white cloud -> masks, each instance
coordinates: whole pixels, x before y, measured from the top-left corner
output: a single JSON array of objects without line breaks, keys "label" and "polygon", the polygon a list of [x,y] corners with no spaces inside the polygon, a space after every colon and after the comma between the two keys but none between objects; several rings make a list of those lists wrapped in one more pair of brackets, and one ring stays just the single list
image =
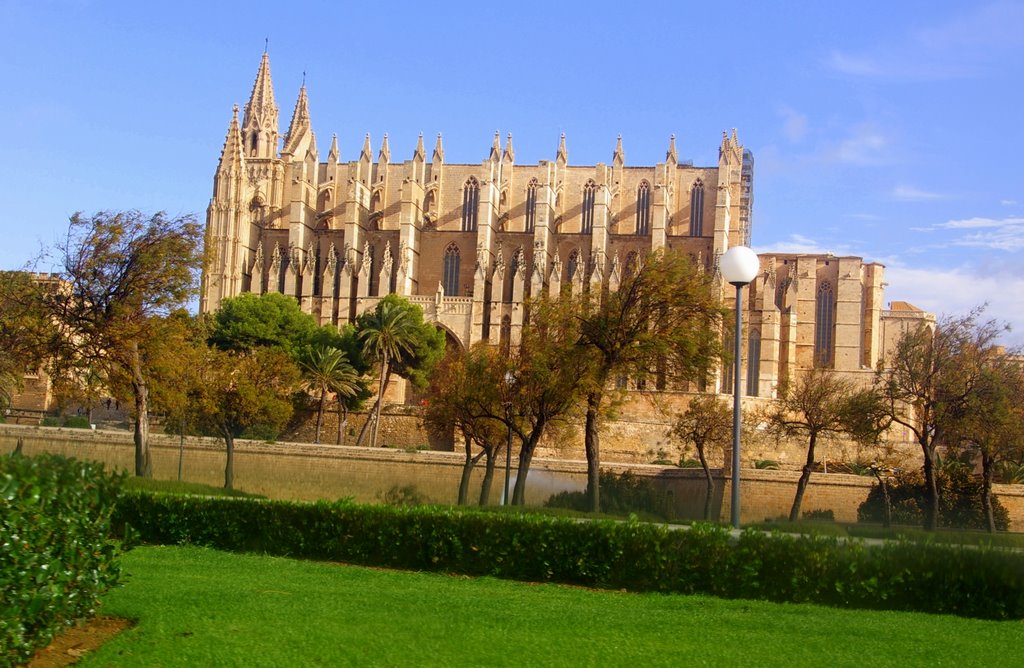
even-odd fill
[{"label": "white cloud", "polygon": [[879,131],[868,125],[861,125],[852,129],[851,135],[827,151],[827,157],[835,161],[859,165],[873,165],[885,162],[888,157],[887,153],[888,141]]},{"label": "white cloud", "polygon": [[857,220],[870,221],[876,221],[881,219],[880,215],[875,214],[865,213],[850,213],[845,215],[845,217]]},{"label": "white cloud", "polygon": [[891,196],[895,199],[903,201],[929,201],[947,198],[947,195],[939,193],[927,191],[908,185],[898,185],[891,191]]},{"label": "white cloud", "polygon": [[1015,206],[1018,204],[1017,200],[1009,199],[1003,199],[999,201],[1002,206]]},{"label": "white cloud", "polygon": [[882,44],[860,53],[833,50],[824,60],[825,67],[844,75],[890,81],[923,81],[944,80],[974,76],[1013,56],[1008,52],[1018,50],[1024,43],[1024,32],[1019,29],[1024,23],[1024,4],[1013,2],[997,2],[975,9],[973,13],[956,15],[944,22],[913,31],[890,44]]},{"label": "white cloud", "polygon": [[808,126],[808,121],[807,116],[785,106],[779,111],[783,118],[783,133],[792,143],[798,143],[802,141],[807,134]]},{"label": "white cloud", "polygon": [[995,219],[979,217],[969,218],[970,219],[952,220],[936,225],[935,228],[946,229],[964,229],[1012,227],[1024,225],[1024,217],[1010,217],[999,220]]},{"label": "white cloud", "polygon": [[783,253],[802,254],[824,254],[831,253],[837,255],[844,255],[849,253],[849,249],[846,245],[826,248],[814,240],[799,234],[791,234],[787,240],[776,242],[762,246],[755,246],[754,250],[759,254]]},{"label": "white cloud", "polygon": [[886,267],[885,279],[888,284],[885,295],[885,300],[904,300],[937,315],[963,315],[976,307],[987,303],[986,316],[1009,324],[1013,330],[1005,338],[1005,343],[1012,345],[1024,345],[1024,277],[1003,271],[985,274],[968,267],[956,267],[947,269],[919,268],[896,265]]}]

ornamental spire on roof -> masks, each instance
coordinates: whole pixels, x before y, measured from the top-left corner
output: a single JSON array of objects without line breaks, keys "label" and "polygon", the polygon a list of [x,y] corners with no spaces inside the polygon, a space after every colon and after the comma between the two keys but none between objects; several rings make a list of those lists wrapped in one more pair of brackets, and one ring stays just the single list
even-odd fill
[{"label": "ornamental spire on roof", "polygon": [[284,153],[294,152],[295,147],[303,135],[311,130],[310,118],[308,108],[308,99],[304,83],[300,88],[299,94],[296,102],[291,121],[285,141]]},{"label": "ornamental spire on roof", "polygon": [[436,142],[435,147],[433,151],[432,160],[433,163],[439,163],[439,164],[444,162],[444,152],[442,144],[442,137],[441,133],[438,133]]},{"label": "ornamental spire on roof", "polygon": [[218,166],[218,171],[228,170],[232,168],[240,168],[244,163],[244,154],[242,136],[238,117],[239,107],[234,104],[232,118],[230,122],[222,152]]},{"label": "ornamental spire on roof", "polygon": [[622,138],[620,133],[617,138],[616,146],[613,154],[612,161],[614,165],[618,166],[622,166],[624,163],[624,153],[622,143]]},{"label": "ornamental spire on roof", "polygon": [[557,162],[563,165],[567,164],[567,153],[565,137],[565,133],[561,133],[561,135],[558,150],[556,156],[556,162]]}]

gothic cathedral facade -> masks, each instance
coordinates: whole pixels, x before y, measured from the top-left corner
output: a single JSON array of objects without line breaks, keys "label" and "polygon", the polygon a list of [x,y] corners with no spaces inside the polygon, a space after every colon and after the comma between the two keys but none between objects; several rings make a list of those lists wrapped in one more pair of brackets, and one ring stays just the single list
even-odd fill
[{"label": "gothic cathedral facade", "polygon": [[[213,195],[207,213],[206,244],[213,258],[203,277],[200,311],[215,311],[223,299],[246,293],[278,292],[292,296],[322,324],[345,324],[393,292],[423,307],[425,318],[446,329],[450,344],[466,347],[480,341],[516,341],[523,323],[525,299],[538,294],[616,286],[630,266],[652,249],[669,248],[688,253],[704,270],[717,275],[717,258],[733,244],[750,245],[754,160],[734,132],[722,136],[717,166],[700,167],[678,160],[674,137],[669,141],[665,161],[654,166],[627,166],[620,137],[608,165],[571,166],[564,135],[553,160],[531,165],[516,164],[511,134],[503,144],[496,133],[487,158],[479,164],[447,163],[439,134],[428,160],[422,135],[409,160],[393,161],[386,134],[374,160],[368,135],[356,161],[341,162],[336,136],[322,162],[311,123],[305,86],[301,87],[286,134],[281,138],[268,56],[264,52],[252,91],[241,117],[235,107],[215,176]],[[820,364],[856,374],[871,372],[898,331],[929,316],[913,308],[883,309],[883,266],[860,258],[802,254],[761,255],[761,274],[744,294],[746,341],[743,366],[745,392],[751,396],[772,397],[779,380],[802,368]]]}]

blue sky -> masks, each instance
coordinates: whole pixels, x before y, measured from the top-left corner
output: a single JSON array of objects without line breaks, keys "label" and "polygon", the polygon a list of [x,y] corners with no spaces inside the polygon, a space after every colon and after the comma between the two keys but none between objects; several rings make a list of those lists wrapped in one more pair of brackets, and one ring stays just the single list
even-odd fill
[{"label": "blue sky", "polygon": [[355,159],[367,131],[376,150],[387,131],[394,159],[408,159],[421,131],[429,144],[442,131],[447,161],[476,163],[486,158],[494,131],[512,132],[518,163],[554,158],[560,133],[566,133],[570,165],[610,161],[617,134],[622,134],[627,164],[648,165],[663,160],[671,133],[676,135],[679,155],[700,165],[715,165],[721,132],[734,128],[756,158],[753,242],[756,251],[848,253],[886,264],[887,300],[906,300],[937,313],[959,314],[988,301],[989,315],[1014,325],[1008,343],[1024,343],[1024,104],[1024,2],[813,2],[483,3],[317,2],[303,3],[22,1],[0,0],[0,125],[5,131],[5,155],[0,164],[5,206],[0,211],[0,268],[18,268],[60,237],[72,212],[132,208],[204,215],[233,103],[245,104],[267,38],[283,133],[305,71],[313,125],[322,154],[337,133],[343,160]]}]

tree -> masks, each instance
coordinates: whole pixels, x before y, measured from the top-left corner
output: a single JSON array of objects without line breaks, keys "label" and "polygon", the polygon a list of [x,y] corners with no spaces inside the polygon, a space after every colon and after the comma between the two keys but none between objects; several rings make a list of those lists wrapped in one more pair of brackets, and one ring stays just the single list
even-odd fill
[{"label": "tree", "polygon": [[57,331],[47,314],[46,301],[46,286],[53,287],[52,283],[35,280],[32,274],[24,271],[0,271],[0,411],[9,408],[17,392],[21,389],[25,370],[39,368],[46,360],[46,351],[51,350]]},{"label": "tree", "polygon": [[640,266],[625,276],[617,290],[600,294],[592,293],[583,301],[580,319],[580,344],[593,359],[586,398],[585,447],[588,464],[588,492],[590,511],[599,511],[600,478],[599,429],[601,416],[608,397],[610,380],[622,375],[645,375],[656,369],[663,378],[691,379],[705,373],[720,352],[720,329],[722,310],[713,290],[711,277],[698,271],[688,257],[678,251],[662,250],[651,253]]},{"label": "tree", "polygon": [[47,315],[61,332],[50,351],[50,371],[54,379],[78,373],[84,368],[92,369],[112,383],[124,383],[134,401],[135,474],[147,478],[153,473],[148,443],[150,385],[142,355],[146,343],[158,335],[159,317],[185,305],[196,292],[202,260],[200,249],[201,228],[192,216],[170,218],[161,212],[148,217],[137,211],[121,212],[101,212],[89,218],[77,213],[71,219],[67,235],[56,247],[63,267],[61,287],[46,294]]},{"label": "tree", "polygon": [[190,422],[204,433],[218,435],[224,439],[226,447],[225,489],[233,488],[234,466],[234,440],[248,433],[266,438],[274,437],[292,416],[293,407],[290,398],[299,380],[299,371],[293,359],[282,350],[272,347],[256,347],[249,351],[231,352],[212,347],[205,350],[205,358],[189,389]]},{"label": "tree", "polygon": [[979,455],[982,466],[982,502],[988,530],[995,533],[997,526],[992,491],[992,485],[997,467],[1002,463],[1019,460],[1024,453],[1024,408],[1021,404],[1021,398],[1024,394],[1024,370],[1018,354],[996,345],[979,346],[975,344],[991,340],[983,331],[1003,328],[992,321],[979,325],[971,343],[962,350],[962,366],[973,369],[974,380],[970,392],[952,419],[946,433],[946,442],[950,449]]},{"label": "tree", "polygon": [[268,293],[261,295],[248,293],[225,299],[212,317],[213,321],[209,341],[220,349],[238,351],[251,350],[257,347],[276,347],[294,356],[315,336],[317,329],[316,321],[312,316],[302,311],[296,299],[279,293]]},{"label": "tree", "polygon": [[864,416],[879,415],[881,411],[871,408],[874,395],[870,390],[857,390],[851,381],[840,377],[831,369],[815,367],[804,371],[795,380],[780,387],[779,397],[767,407],[762,416],[771,429],[790,437],[802,436],[807,439],[806,460],[802,470],[789,516],[789,521],[797,521],[808,482],[816,464],[816,447],[820,438],[844,434],[859,438],[869,438],[880,430]]},{"label": "tree", "polygon": [[357,336],[362,343],[365,356],[379,363],[378,393],[368,423],[364,425],[358,443],[362,443],[368,424],[372,420],[371,447],[376,447],[384,391],[393,372],[418,386],[423,386],[429,378],[430,373],[443,356],[445,345],[444,334],[431,324],[423,321],[422,309],[399,296],[391,294],[379,302],[374,310],[364,313],[357,319],[356,328]]},{"label": "tree", "polygon": [[[509,425],[521,443],[518,461],[518,473],[512,499],[514,505],[524,505],[526,481],[536,447],[547,429],[565,420],[577,406],[585,386],[589,361],[579,355],[580,325],[577,312],[570,301],[543,297],[528,303],[529,321],[523,326],[520,345],[511,351],[498,377],[512,409]],[[506,418],[503,412],[492,417],[504,422]],[[504,381],[505,377],[511,379],[510,387]]]},{"label": "tree", "polygon": [[[453,427],[461,433],[464,441],[465,457],[459,489],[458,503],[463,506],[467,503],[472,472],[475,465],[481,458],[485,458],[485,471],[479,495],[479,505],[486,505],[489,498],[498,453],[504,442],[508,427],[494,416],[503,414],[504,406],[501,390],[507,365],[494,346],[481,343],[460,355],[450,355],[435,370],[430,383],[430,398],[423,415],[424,424],[432,433],[442,436],[451,435]],[[473,445],[480,448],[479,454],[473,454]]]},{"label": "tree", "polygon": [[885,410],[892,421],[905,427],[912,433],[921,450],[927,495],[924,524],[925,529],[933,530],[939,525],[939,490],[936,474],[936,448],[945,442],[947,433],[955,433],[954,423],[958,416],[964,414],[981,368],[970,363],[969,349],[983,350],[992,347],[1002,328],[991,326],[979,326],[978,319],[983,309],[975,309],[966,316],[946,317],[933,327],[922,325],[903,334],[897,342],[892,354],[876,377],[876,386],[885,403]]},{"label": "tree", "polygon": [[[345,398],[357,396],[363,387],[358,374],[350,363],[344,351],[338,348],[320,345],[306,347],[299,357],[304,389],[319,394],[314,443],[320,443],[322,422],[328,393],[336,394],[339,406],[343,406]],[[339,423],[342,418],[339,410]]]},{"label": "tree", "polygon": [[671,435],[685,442],[693,443],[705,475],[706,491],[703,519],[710,520],[714,493],[714,482],[706,456],[709,448],[720,448],[723,452],[730,446],[732,435],[732,410],[715,396],[704,394],[691,400],[685,412],[679,417],[671,430]]}]

